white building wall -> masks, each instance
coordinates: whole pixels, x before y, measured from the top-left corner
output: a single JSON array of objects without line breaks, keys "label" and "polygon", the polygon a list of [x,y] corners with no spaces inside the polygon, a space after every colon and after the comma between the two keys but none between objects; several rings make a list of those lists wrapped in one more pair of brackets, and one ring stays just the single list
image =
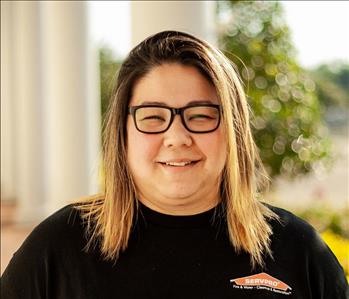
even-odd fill
[{"label": "white building wall", "polygon": [[97,88],[98,81],[91,82],[90,53],[87,25],[87,10],[86,3],[82,1],[49,1],[42,2],[43,34],[45,77],[45,123],[47,127],[45,138],[45,150],[47,154],[46,184],[47,204],[47,210],[51,212],[62,206],[69,200],[90,194],[92,190],[91,185],[96,185],[91,179],[91,171],[94,163],[98,163],[98,159],[94,155],[98,152],[99,144],[99,137],[96,133],[99,129],[99,106],[95,98],[90,97],[97,95],[92,91]]},{"label": "white building wall", "polygon": [[11,201],[16,197],[15,168],[15,155],[14,151],[15,145],[15,128],[13,92],[13,88],[15,84],[13,70],[13,9],[13,5],[7,1],[2,1],[1,4],[1,199]]},{"label": "white building wall", "polygon": [[131,1],[131,23],[132,35],[131,42],[133,47],[150,35],[165,30],[175,30],[187,32],[206,40],[214,44],[216,43],[214,22],[215,10],[215,1]]},{"label": "white building wall", "polygon": [[42,120],[43,112],[43,102],[41,84],[42,75],[41,71],[40,22],[40,11],[39,2],[29,1],[15,1],[13,5],[13,41],[12,52],[13,56],[12,65],[13,74],[12,78],[13,94],[12,102],[14,109],[11,116],[14,121],[12,123],[15,143],[15,147],[12,151],[15,155],[15,177],[16,183],[15,187],[16,193],[16,197],[18,201],[17,220],[24,223],[36,221],[42,217],[43,213],[44,190],[43,189],[43,174],[44,165],[42,159],[44,154],[43,149],[43,124]]}]

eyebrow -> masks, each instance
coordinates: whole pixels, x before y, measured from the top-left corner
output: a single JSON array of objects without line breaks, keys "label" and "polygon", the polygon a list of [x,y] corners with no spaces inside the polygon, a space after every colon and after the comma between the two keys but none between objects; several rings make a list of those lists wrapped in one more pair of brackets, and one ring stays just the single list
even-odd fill
[{"label": "eyebrow", "polygon": [[[195,101],[190,101],[190,102],[186,104],[186,106],[195,105],[201,105],[210,104],[214,104],[213,101],[209,100],[193,100]],[[169,106],[166,103],[157,101],[145,101],[140,104],[142,105],[154,105],[165,106]]]}]

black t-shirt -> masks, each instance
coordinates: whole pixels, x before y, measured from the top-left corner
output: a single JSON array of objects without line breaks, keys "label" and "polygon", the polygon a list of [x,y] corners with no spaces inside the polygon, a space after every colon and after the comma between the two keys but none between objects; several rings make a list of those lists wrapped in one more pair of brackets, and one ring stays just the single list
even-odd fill
[{"label": "black t-shirt", "polygon": [[83,224],[78,211],[70,205],[52,215],[36,227],[13,257],[2,278],[1,299],[24,298],[28,299],[53,298],[71,299],[80,298],[162,298],[192,298],[232,299],[255,298],[340,299],[348,298],[348,286],[342,269],[335,257],[311,226],[287,211],[271,207],[281,218],[281,222],[271,221],[273,230],[272,243],[273,259],[267,257],[265,268],[251,270],[249,257],[245,252],[236,253],[229,242],[224,219],[215,214],[215,221],[212,221],[215,209],[200,214],[189,216],[173,216],[161,214],[149,209],[142,205],[127,249],[120,256],[116,263],[104,261],[97,249],[85,253],[86,238]]}]

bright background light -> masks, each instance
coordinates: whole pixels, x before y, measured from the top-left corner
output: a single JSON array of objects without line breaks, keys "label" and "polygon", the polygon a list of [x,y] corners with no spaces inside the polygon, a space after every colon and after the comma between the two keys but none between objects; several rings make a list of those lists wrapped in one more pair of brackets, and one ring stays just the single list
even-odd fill
[{"label": "bright background light", "polygon": [[342,59],[349,62],[349,2],[343,1],[282,1],[286,15],[286,19],[292,33],[292,39],[299,54],[298,58],[302,65],[308,67],[312,67],[321,63],[330,62],[336,59]]},{"label": "bright background light", "polygon": [[89,13],[91,37],[98,46],[107,46],[112,49],[117,57],[125,57],[129,51],[131,46],[131,14],[129,1],[92,1],[88,3],[89,9]]},{"label": "bright background light", "polygon": [[[349,24],[349,2],[341,1],[281,1],[283,5],[287,22],[292,33],[292,39],[297,50],[299,62],[306,67],[312,67],[322,63],[330,62],[334,60],[339,59],[349,62],[349,36],[348,32]],[[89,1],[90,15],[90,27],[93,40],[99,45],[107,45],[114,50],[115,54],[119,57],[124,57],[130,49],[131,45],[131,10],[129,1]]]}]

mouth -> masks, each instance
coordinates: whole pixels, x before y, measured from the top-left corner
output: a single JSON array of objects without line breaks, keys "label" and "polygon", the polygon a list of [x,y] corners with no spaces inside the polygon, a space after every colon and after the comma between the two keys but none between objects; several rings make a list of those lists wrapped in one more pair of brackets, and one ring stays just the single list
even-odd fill
[{"label": "mouth", "polygon": [[169,167],[178,167],[178,168],[182,167],[187,167],[192,166],[198,163],[201,160],[194,160],[192,161],[171,161],[157,162],[160,163],[162,165]]}]

